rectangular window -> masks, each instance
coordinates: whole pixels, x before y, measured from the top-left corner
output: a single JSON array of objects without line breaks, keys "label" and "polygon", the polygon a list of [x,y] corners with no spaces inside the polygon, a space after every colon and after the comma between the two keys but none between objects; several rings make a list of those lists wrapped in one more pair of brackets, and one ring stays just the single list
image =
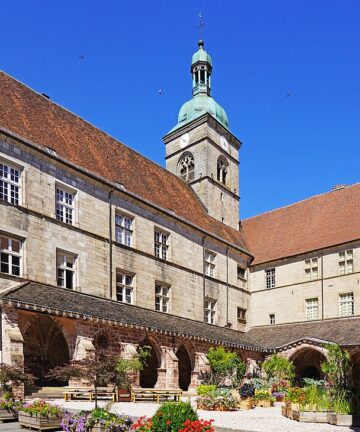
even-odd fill
[{"label": "rectangular window", "polygon": [[15,168],[8,164],[0,161],[0,199],[8,202],[12,204],[19,205],[20,199],[20,175],[21,173],[19,169]]},{"label": "rectangular window", "polygon": [[339,271],[340,275],[351,273],[353,273],[353,250],[346,250],[348,251],[341,252],[338,254],[339,258]]},{"label": "rectangular window", "polygon": [[353,293],[347,293],[345,294],[340,294],[339,297],[339,315],[342,316],[350,316],[354,314],[354,298]]},{"label": "rectangular window", "polygon": [[205,301],[205,321],[210,324],[215,324],[216,306],[216,300],[207,298]]},{"label": "rectangular window", "polygon": [[21,270],[21,241],[16,239],[11,238],[0,234],[0,272],[15,276],[20,276]]},{"label": "rectangular window", "polygon": [[74,255],[68,254],[62,252],[57,254],[57,286],[72,289],[74,288],[75,266],[76,257]]},{"label": "rectangular window", "polygon": [[170,288],[169,286],[165,286],[161,284],[156,284],[155,289],[155,310],[162,312],[168,313],[169,311],[169,292]]},{"label": "rectangular window", "polygon": [[207,276],[214,277],[215,275],[215,262],[216,254],[213,253],[209,251],[205,251],[205,273]]},{"label": "rectangular window", "polygon": [[318,298],[310,298],[312,299],[307,299],[305,300],[306,304],[306,320],[315,320],[319,318],[319,305]]},{"label": "rectangular window", "polygon": [[309,259],[306,259],[305,262],[305,274],[306,280],[314,280],[318,279],[318,258],[313,258]]},{"label": "rectangular window", "polygon": [[270,323],[271,325],[275,324],[275,314],[270,314],[269,317]]},{"label": "rectangular window", "polygon": [[266,281],[266,288],[274,288],[275,286],[275,268],[265,269]]},{"label": "rectangular window", "polygon": [[237,318],[238,322],[240,322],[245,323],[246,321],[246,309],[238,307],[237,310]]},{"label": "rectangular window", "polygon": [[242,267],[238,265],[237,268],[237,276],[240,280],[241,279],[245,280],[246,278],[246,272],[245,268]]},{"label": "rectangular window", "polygon": [[116,288],[117,300],[126,303],[132,304],[133,302],[133,284],[134,276],[129,274],[119,273],[117,273],[116,280]]},{"label": "rectangular window", "polygon": [[155,229],[154,234],[154,253],[156,257],[166,260],[168,255],[168,244],[169,234],[163,232]]},{"label": "rectangular window", "polygon": [[56,186],[56,219],[65,223],[70,224],[74,223],[75,210],[74,203],[75,193],[67,190],[61,187]]},{"label": "rectangular window", "polygon": [[133,222],[133,218],[120,214],[115,215],[115,230],[116,240],[119,244],[120,243],[129,247],[132,247],[132,242],[133,232],[132,228]]}]

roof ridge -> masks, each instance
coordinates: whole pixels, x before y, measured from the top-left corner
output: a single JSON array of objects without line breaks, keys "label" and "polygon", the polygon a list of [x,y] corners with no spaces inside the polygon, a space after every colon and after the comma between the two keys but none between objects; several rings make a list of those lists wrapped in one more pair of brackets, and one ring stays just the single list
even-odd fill
[{"label": "roof ridge", "polygon": [[351,184],[338,189],[335,189],[328,191],[316,194],[306,198],[297,201],[293,203],[282,206],[274,209],[268,210],[262,213],[257,214],[241,220],[241,222],[245,222],[258,217],[279,211],[302,203],[331,193],[342,191],[355,186],[360,185],[360,181],[355,183]]}]

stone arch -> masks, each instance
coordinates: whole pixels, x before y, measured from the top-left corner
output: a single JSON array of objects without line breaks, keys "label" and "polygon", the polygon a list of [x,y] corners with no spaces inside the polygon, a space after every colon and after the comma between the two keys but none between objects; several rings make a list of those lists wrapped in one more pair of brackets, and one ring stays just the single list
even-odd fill
[{"label": "stone arch", "polygon": [[182,390],[187,391],[191,383],[192,373],[194,369],[195,365],[195,355],[193,347],[191,343],[187,339],[181,343],[176,352],[176,355],[178,359],[179,382],[179,386]]},{"label": "stone arch", "polygon": [[321,365],[326,359],[326,353],[324,349],[316,346],[306,345],[308,346],[301,346],[293,352],[289,358],[294,364],[295,368],[296,376],[296,380],[298,384],[302,384],[303,377],[304,378],[324,379],[324,375],[321,369]]},{"label": "stone arch", "polygon": [[195,166],[194,157],[192,153],[188,151],[185,151],[181,156],[178,162],[178,174],[184,181],[188,182],[194,180],[195,174]]},{"label": "stone arch", "polygon": [[357,350],[351,354],[351,364],[352,384],[353,386],[359,389],[360,387],[360,350]]},{"label": "stone arch", "polygon": [[70,359],[70,349],[62,328],[55,320],[45,315],[37,315],[26,322],[23,328],[24,348],[24,367],[28,370],[35,376],[35,383],[42,386],[57,385],[64,385],[66,382],[53,379],[49,379],[46,374],[53,368],[68,363]]},{"label": "stone arch", "polygon": [[222,184],[226,185],[227,183],[229,172],[229,163],[225,156],[221,155],[218,157],[217,164],[217,181],[221,182]]},{"label": "stone arch", "polygon": [[144,388],[154,388],[157,382],[158,378],[158,370],[161,366],[162,356],[161,349],[159,345],[154,338],[147,335],[139,344],[139,347],[148,346],[150,347],[150,357],[148,358],[144,367],[140,372],[140,386]]}]

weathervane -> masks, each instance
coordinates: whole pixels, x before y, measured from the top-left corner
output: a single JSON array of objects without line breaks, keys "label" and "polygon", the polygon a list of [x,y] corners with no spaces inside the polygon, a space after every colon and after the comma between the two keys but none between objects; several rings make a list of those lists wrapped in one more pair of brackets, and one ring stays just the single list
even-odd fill
[{"label": "weathervane", "polygon": [[199,29],[200,39],[202,39],[202,27],[205,26],[205,22],[203,21],[202,12],[199,12],[198,16],[199,18],[199,25],[196,27]]}]

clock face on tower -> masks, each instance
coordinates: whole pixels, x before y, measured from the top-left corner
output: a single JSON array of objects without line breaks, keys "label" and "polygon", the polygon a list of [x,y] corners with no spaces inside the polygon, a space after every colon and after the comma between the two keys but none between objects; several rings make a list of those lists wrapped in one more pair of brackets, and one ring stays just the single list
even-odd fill
[{"label": "clock face on tower", "polygon": [[220,144],[223,149],[227,151],[228,149],[228,143],[225,137],[223,136],[221,136],[220,139]]},{"label": "clock face on tower", "polygon": [[189,142],[190,138],[189,134],[187,133],[183,134],[180,138],[180,147],[183,148],[187,146]]}]

